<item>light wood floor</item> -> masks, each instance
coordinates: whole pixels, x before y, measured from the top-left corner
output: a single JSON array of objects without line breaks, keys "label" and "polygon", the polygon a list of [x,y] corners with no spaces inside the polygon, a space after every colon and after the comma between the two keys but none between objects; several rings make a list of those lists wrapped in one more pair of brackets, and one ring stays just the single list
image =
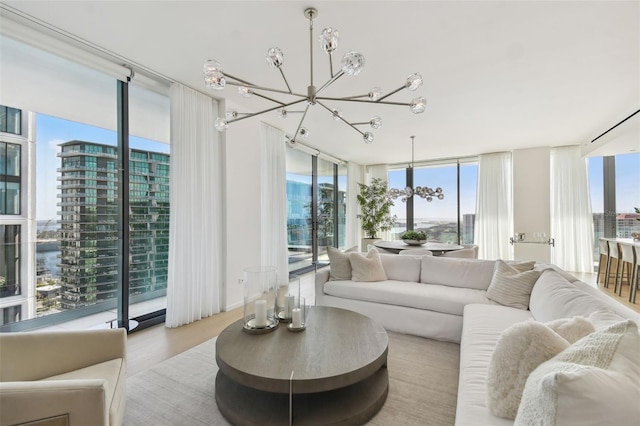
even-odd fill
[{"label": "light wood floor", "polygon": [[[162,324],[128,335],[127,352],[127,369],[128,376],[134,375],[212,338],[219,335],[221,331],[233,322],[242,318],[242,307],[228,312],[223,312],[185,326],[171,329],[167,328]],[[634,305],[628,302],[628,285],[624,284],[622,296],[619,296],[613,292],[613,285],[608,288],[596,284],[596,274],[581,273],[573,273],[578,279],[595,286],[605,293],[634,310],[640,313],[640,296]],[[307,280],[302,288],[309,300],[313,300],[313,292],[312,283]]]}]

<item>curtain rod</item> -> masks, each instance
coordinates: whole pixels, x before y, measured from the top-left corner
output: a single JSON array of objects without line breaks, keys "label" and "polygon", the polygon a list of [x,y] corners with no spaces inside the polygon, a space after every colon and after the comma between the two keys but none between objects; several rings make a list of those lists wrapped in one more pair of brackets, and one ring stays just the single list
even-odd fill
[{"label": "curtain rod", "polygon": [[634,116],[640,112],[640,109],[637,110],[630,115],[604,132],[591,141],[591,143],[595,142],[597,140],[625,122],[626,121],[630,119]]}]

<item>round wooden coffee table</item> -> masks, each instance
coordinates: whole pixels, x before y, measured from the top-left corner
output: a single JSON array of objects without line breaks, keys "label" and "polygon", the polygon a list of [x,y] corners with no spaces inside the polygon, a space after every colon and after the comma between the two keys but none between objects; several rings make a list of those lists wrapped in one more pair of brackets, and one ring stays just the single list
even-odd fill
[{"label": "round wooden coffee table", "polygon": [[216,401],[222,414],[234,425],[285,425],[289,424],[314,425],[339,424],[343,425],[362,424],[375,415],[385,402],[388,391],[388,374],[386,369],[388,338],[384,328],[366,316],[344,309],[311,306],[307,315],[306,328],[303,332],[290,332],[284,323],[271,333],[254,335],[242,332],[242,320],[233,323],[220,334],[216,343],[216,360],[219,367],[215,389]]}]

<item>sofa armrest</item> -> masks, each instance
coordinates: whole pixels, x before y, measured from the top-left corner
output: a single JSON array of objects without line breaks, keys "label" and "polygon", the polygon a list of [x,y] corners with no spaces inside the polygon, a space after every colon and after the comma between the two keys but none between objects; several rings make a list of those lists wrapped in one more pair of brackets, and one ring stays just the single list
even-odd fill
[{"label": "sofa armrest", "polygon": [[327,266],[317,271],[315,275],[315,285],[316,305],[320,297],[324,294],[324,284],[329,280],[329,276],[330,268]]},{"label": "sofa armrest", "polygon": [[15,382],[0,382],[0,425],[14,425],[58,416],[67,415],[71,425],[108,425],[108,409],[106,399],[106,391],[105,380],[100,379],[62,380]]},{"label": "sofa armrest", "polygon": [[0,333],[0,380],[6,382],[32,380],[37,380],[86,367],[92,365],[118,358],[126,359],[126,331],[122,329],[106,329],[102,330],[64,331],[57,332]]}]

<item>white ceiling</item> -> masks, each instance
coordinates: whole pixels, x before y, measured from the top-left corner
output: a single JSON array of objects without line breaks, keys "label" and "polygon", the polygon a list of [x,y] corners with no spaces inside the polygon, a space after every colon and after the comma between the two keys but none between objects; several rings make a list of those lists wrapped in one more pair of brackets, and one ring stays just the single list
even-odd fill
[{"label": "white ceiling", "polygon": [[[346,51],[357,50],[366,57],[366,65],[360,76],[343,77],[324,93],[328,96],[360,95],[379,85],[385,92],[401,87],[407,75],[420,71],[426,83],[416,92],[401,91],[387,100],[405,102],[420,94],[428,99],[427,111],[417,116],[406,107],[344,103],[339,105],[348,121],[367,121],[375,114],[383,117],[383,128],[374,131],[375,143],[366,146],[360,135],[342,123],[332,121],[328,112],[318,105],[311,107],[305,123],[311,134],[304,142],[342,159],[368,164],[405,162],[410,159],[410,135],[416,135],[415,160],[436,159],[531,147],[584,144],[640,108],[640,1],[624,1],[240,1],[5,1],[1,2],[169,78],[205,92],[201,68],[205,59],[216,58],[227,72],[256,84],[285,89],[278,71],[270,68],[264,58],[269,47],[279,46],[285,54],[283,70],[294,92],[305,93],[309,82],[309,29],[303,11],[311,5],[320,11],[314,23],[314,80],[318,88],[328,79],[329,63],[316,41],[320,30],[328,25],[339,30],[341,37],[334,68]],[[211,94],[242,106],[246,113],[274,105],[260,99],[242,100],[232,86]],[[250,119],[268,121],[293,134],[300,118],[299,114],[281,121],[274,112]],[[640,148],[640,135],[636,135],[621,150]]]}]

